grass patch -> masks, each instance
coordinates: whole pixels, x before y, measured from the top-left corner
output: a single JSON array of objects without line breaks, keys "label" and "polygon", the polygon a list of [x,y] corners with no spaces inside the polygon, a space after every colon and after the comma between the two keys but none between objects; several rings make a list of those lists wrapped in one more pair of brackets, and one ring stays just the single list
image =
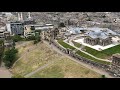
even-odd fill
[{"label": "grass patch", "polygon": [[84,48],[86,52],[87,52],[99,58],[101,58],[105,59],[109,56],[104,53],[105,52],[98,51],[89,47],[85,46]]},{"label": "grass patch", "polygon": [[61,38],[59,41],[58,39],[58,43],[62,45],[64,48],[68,48],[74,50],[75,48],[64,42],[63,41]]},{"label": "grass patch", "polygon": [[100,63],[109,65],[110,63],[111,62],[102,61],[94,58],[90,56],[85,54],[82,52],[78,50],[76,53],[81,56],[87,59],[91,60],[95,62],[99,62]]},{"label": "grass patch", "polygon": [[40,74],[39,72],[35,74],[30,78],[41,78],[39,77],[44,78],[63,78],[64,76],[62,72],[61,73],[62,70],[59,66],[55,65],[51,67],[50,67],[48,71],[48,68],[45,69],[42,71],[41,72]]},{"label": "grass patch", "polygon": [[112,54],[119,53],[120,53],[120,45],[116,45],[116,46],[100,51],[98,51],[89,47],[85,46],[85,48],[86,52],[87,52],[99,58],[101,58],[105,59],[112,56]]},{"label": "grass patch", "polygon": [[107,54],[105,55],[111,56],[111,55],[116,53],[120,53],[120,45],[117,45],[115,46],[102,51],[100,52]]},{"label": "grass patch", "polygon": [[79,47],[82,45],[76,42],[72,41],[72,42],[75,46],[79,48]]},{"label": "grass patch", "polygon": [[34,46],[37,48],[28,53],[17,62],[12,70],[13,74],[18,74],[23,76],[33,71],[46,64],[52,61],[57,60],[58,60],[60,56],[58,56],[58,55],[55,51],[51,50],[48,46],[47,48],[47,45],[43,43],[37,46]]},{"label": "grass patch", "polygon": [[86,68],[75,62],[67,58],[64,57],[59,60],[54,62],[51,66],[47,67],[41,71],[38,72],[30,77],[31,78],[100,78],[101,76],[101,75],[91,70]]},{"label": "grass patch", "polygon": [[[110,62],[103,61],[96,59],[88,55],[87,55],[80,51],[79,50],[76,52],[79,55],[87,59],[92,60],[92,61],[98,62],[103,64],[110,64]],[[74,50],[75,48],[69,45],[67,43],[63,42],[63,40],[58,40],[58,43],[61,44],[63,47],[65,47],[65,48],[70,48],[70,49]],[[72,48],[71,47],[72,47]],[[74,48],[74,49],[73,48]],[[91,49],[92,50],[92,49]]]}]

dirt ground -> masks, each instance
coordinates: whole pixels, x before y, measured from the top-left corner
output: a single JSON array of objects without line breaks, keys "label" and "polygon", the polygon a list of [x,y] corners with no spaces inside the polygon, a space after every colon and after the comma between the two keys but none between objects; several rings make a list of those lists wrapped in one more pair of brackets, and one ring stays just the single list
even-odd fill
[{"label": "dirt ground", "polygon": [[7,68],[1,67],[0,68],[0,78],[11,78],[12,74],[8,71],[10,70],[5,69]]}]

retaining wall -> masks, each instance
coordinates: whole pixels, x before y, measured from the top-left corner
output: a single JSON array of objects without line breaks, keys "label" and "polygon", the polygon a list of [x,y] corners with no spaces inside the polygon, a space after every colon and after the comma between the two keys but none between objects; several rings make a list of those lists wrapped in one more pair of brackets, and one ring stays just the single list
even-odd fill
[{"label": "retaining wall", "polygon": [[[57,42],[55,41],[51,41],[51,43],[64,53],[67,54],[72,57],[80,61],[90,65],[101,69],[107,72],[112,76],[116,76],[114,75],[115,73],[110,71],[109,68],[110,70],[110,66],[108,65],[97,62],[95,62],[91,60],[85,58],[77,54],[71,50],[69,49],[64,48],[64,47]],[[117,74],[116,77],[119,77]]]}]

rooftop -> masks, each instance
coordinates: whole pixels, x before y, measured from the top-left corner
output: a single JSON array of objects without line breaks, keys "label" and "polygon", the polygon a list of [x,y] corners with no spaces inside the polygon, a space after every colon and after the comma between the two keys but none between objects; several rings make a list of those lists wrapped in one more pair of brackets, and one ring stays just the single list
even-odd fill
[{"label": "rooftop", "polygon": [[99,27],[85,28],[73,27],[69,27],[69,31],[68,29],[69,33],[74,34],[80,34],[81,32],[81,30],[85,30],[87,32],[84,34],[92,38],[98,38],[105,39],[113,35],[113,36],[116,35],[120,35],[118,34],[115,32],[114,32],[111,30],[107,28],[97,28]]},{"label": "rooftop", "polygon": [[112,35],[117,35],[117,33],[116,33],[111,30],[107,28],[89,28],[87,29],[88,31],[87,33],[86,31],[86,35],[90,36],[92,38],[98,38],[105,39],[111,36]]}]

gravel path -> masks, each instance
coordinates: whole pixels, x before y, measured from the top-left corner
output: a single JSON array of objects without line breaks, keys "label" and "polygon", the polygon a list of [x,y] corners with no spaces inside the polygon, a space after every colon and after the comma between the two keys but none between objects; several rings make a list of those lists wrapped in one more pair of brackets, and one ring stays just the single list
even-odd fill
[{"label": "gravel path", "polygon": [[39,71],[40,71],[52,64],[52,63],[56,61],[51,61],[53,62],[50,62],[40,67],[36,70],[24,76],[25,78],[29,77],[33,75]]}]

